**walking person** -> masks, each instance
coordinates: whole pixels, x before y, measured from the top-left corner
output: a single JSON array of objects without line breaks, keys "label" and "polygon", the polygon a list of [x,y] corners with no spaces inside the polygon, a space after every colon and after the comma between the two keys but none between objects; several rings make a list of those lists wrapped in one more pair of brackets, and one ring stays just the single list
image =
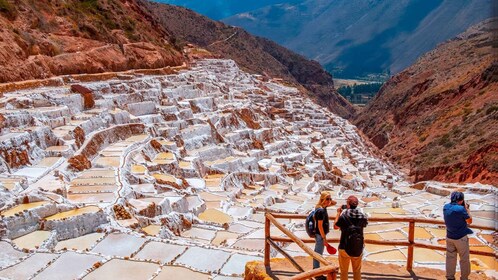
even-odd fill
[{"label": "walking person", "polygon": [[469,207],[464,200],[464,193],[457,191],[450,194],[450,198],[451,202],[443,206],[443,212],[446,228],[446,278],[449,280],[455,280],[456,265],[458,253],[460,261],[461,280],[468,280],[470,275],[471,267],[469,257],[469,240],[467,235],[474,233],[468,227],[472,222],[472,218],[470,215]]},{"label": "walking person", "polygon": [[367,217],[357,208],[359,202],[357,197],[352,195],[347,198],[346,205],[343,205],[337,209],[337,214],[335,218],[334,229],[340,229],[341,231],[338,260],[339,260],[340,276],[340,280],[348,280],[349,264],[352,263],[353,277],[354,280],[361,280],[361,275],[362,257],[364,245],[364,240],[363,229],[367,226],[368,222]]},{"label": "walking person", "polygon": [[[327,211],[327,207],[332,206],[337,204],[337,202],[332,200],[330,193],[326,191],[322,191],[319,200],[315,207],[315,211],[314,216],[316,228],[315,239],[315,247],[314,251],[323,256],[324,246],[329,246],[326,236],[330,230],[330,226],[329,219]],[[318,260],[313,259],[313,269],[319,268],[320,264]],[[315,279],[326,279],[323,275],[322,277],[318,277]]]}]

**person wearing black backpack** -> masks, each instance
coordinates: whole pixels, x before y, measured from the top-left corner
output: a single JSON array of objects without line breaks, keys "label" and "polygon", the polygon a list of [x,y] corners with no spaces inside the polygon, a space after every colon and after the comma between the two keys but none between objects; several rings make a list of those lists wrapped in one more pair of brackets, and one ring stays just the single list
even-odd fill
[{"label": "person wearing black backpack", "polygon": [[[318,203],[316,204],[313,217],[314,219],[315,233],[314,231],[315,243],[315,247],[314,251],[322,255],[324,251],[324,246],[328,244],[326,236],[330,230],[329,220],[328,213],[326,208],[337,204],[337,202],[332,199],[330,193],[326,191],[322,191]],[[318,260],[313,259],[313,269],[319,268],[320,264]],[[315,279],[322,279],[320,276]]]},{"label": "person wearing black backpack", "polygon": [[353,280],[361,280],[361,274],[362,256],[364,244],[363,228],[367,226],[368,222],[367,217],[357,208],[358,204],[358,198],[352,195],[347,198],[346,205],[343,205],[337,209],[337,213],[334,224],[334,229],[340,229],[341,233],[338,256],[340,272],[340,280],[348,280],[349,263],[351,262],[353,271]]}]

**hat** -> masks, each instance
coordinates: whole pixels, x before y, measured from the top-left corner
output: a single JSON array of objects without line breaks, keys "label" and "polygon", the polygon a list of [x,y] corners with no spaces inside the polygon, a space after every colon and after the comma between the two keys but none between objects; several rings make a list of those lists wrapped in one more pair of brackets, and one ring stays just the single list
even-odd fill
[{"label": "hat", "polygon": [[464,200],[464,194],[462,192],[456,191],[454,192],[452,192],[450,197],[451,201],[451,202],[455,202]]},{"label": "hat", "polygon": [[357,197],[353,195],[351,195],[347,198],[347,202],[349,202],[349,205],[355,207],[356,205],[357,207],[359,202]]},{"label": "hat", "polygon": [[329,254],[333,255],[337,253],[337,249],[334,247],[328,244],[326,245],[327,251]]}]

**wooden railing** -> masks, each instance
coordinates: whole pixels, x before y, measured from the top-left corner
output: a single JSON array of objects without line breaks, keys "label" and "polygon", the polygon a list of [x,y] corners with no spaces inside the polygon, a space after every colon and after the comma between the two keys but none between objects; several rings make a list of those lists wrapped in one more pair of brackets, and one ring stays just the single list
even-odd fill
[{"label": "wooden railing", "polygon": [[[336,279],[337,268],[333,267],[320,255],[315,252],[305,245],[305,243],[315,243],[315,239],[308,238],[304,239],[300,239],[282,225],[275,219],[306,219],[306,215],[298,214],[291,214],[273,213],[267,212],[265,216],[265,237],[266,241],[265,246],[265,266],[269,267],[270,263],[270,245],[285,256],[298,270],[303,272],[303,268],[298,268],[294,260],[278,246],[275,242],[291,243],[294,242],[306,252],[319,261],[328,267],[333,275],[331,279]],[[415,242],[415,224],[419,223],[437,225],[445,225],[444,221],[408,217],[392,218],[381,218],[371,217],[368,222],[387,222],[408,223],[408,241],[393,241],[365,239],[365,244],[371,244],[393,246],[408,246],[408,252],[406,267],[408,271],[412,271],[413,265],[414,247],[443,251],[447,251],[445,246],[420,243]],[[270,222],[272,223],[289,237],[270,236]],[[471,249],[470,254],[494,257],[498,257],[497,253],[480,251]],[[309,272],[296,275],[293,279],[308,279],[303,276],[312,277],[314,270]],[[470,225],[471,228],[486,230],[496,231],[495,227]],[[328,242],[339,242],[339,238],[330,238]],[[322,270],[320,274],[315,275],[326,274]]]},{"label": "wooden railing", "polygon": [[[264,264],[268,269],[270,266],[270,246],[274,247],[276,250],[289,260],[292,265],[301,273],[291,278],[293,280],[300,280],[307,279],[321,275],[327,275],[327,280],[336,280],[338,268],[334,266],[321,255],[315,252],[310,248],[299,238],[277,221],[276,218],[283,218],[278,214],[266,213],[265,218],[265,247]],[[320,262],[324,266],[320,268],[305,272],[303,268],[275,242],[278,241],[279,237],[271,236],[270,227],[271,229],[271,223],[289,237],[284,242],[294,242],[312,257]]]}]

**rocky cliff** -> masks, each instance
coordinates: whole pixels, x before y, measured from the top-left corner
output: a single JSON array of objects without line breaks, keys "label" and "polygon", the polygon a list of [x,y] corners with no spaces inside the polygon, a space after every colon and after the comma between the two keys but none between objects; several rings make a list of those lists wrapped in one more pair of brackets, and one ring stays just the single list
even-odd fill
[{"label": "rocky cliff", "polygon": [[498,184],[498,65],[496,61],[496,54],[498,43],[496,36],[498,22],[496,18],[475,26],[420,58],[415,64],[389,80],[368,107],[355,119],[355,123],[389,158],[410,169],[410,173],[415,181],[436,179],[445,181],[476,182]]},{"label": "rocky cliff", "polygon": [[36,1],[20,0],[16,1],[2,0],[0,7],[0,83],[33,79],[45,78],[56,75],[84,73],[98,73],[108,71],[118,71],[141,68],[157,68],[182,64],[184,61],[183,54],[170,43],[171,37],[164,29],[153,21],[151,14],[134,0],[40,0]]},{"label": "rocky cliff", "polygon": [[332,76],[322,68],[318,62],[309,60],[269,40],[254,36],[242,29],[229,26],[220,22],[216,22],[185,8],[143,1],[144,5],[156,16],[156,20],[171,34],[175,36],[177,45],[184,45],[188,43],[194,44],[222,57],[235,60],[244,70],[269,76],[274,78],[278,77],[289,83],[302,86],[316,101],[326,105],[335,113],[343,117],[349,118],[355,114],[355,108],[335,91]]}]

